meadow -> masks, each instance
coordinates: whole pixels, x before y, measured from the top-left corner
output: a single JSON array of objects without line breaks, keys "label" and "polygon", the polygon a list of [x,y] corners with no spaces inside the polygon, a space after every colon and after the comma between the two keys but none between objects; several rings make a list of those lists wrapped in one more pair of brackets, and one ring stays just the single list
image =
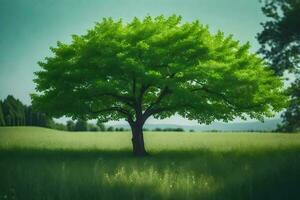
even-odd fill
[{"label": "meadow", "polygon": [[145,144],[151,156],[140,158],[132,157],[131,148],[131,136],[129,132],[66,132],[34,127],[1,127],[0,132],[0,199],[61,200],[126,199],[202,199],[206,200],[265,199],[300,199],[300,134],[258,133],[197,133],[145,132]]}]

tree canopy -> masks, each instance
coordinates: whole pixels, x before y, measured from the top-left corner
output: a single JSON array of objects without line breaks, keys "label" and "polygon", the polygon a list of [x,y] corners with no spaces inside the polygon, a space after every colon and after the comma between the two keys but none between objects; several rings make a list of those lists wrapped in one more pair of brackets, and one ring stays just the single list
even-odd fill
[{"label": "tree canopy", "polygon": [[266,22],[262,23],[263,31],[259,33],[257,37],[260,44],[262,45],[259,52],[263,54],[277,74],[282,74],[286,70],[294,71],[300,69],[300,4],[300,0],[264,0],[264,5],[262,9],[263,13],[269,18]]},{"label": "tree canopy", "polygon": [[277,74],[281,76],[287,71],[294,74],[297,80],[292,84],[288,90],[288,93],[290,97],[290,102],[287,109],[283,114],[283,123],[279,128],[280,131],[300,131],[300,98],[299,94],[300,86],[300,44],[300,0],[264,0],[263,12],[268,18],[267,22],[262,23],[264,29],[257,37],[261,47],[259,51],[269,63],[271,67],[275,72]]},{"label": "tree canopy", "polygon": [[282,81],[274,75],[273,71],[267,68],[263,60],[255,54],[249,52],[249,44],[241,44],[233,39],[232,35],[226,36],[221,32],[214,34],[210,33],[207,26],[202,25],[199,21],[181,23],[181,17],[174,15],[167,18],[161,16],[154,18],[148,16],[141,20],[135,17],[130,23],[125,23],[121,20],[115,21],[110,18],[105,18],[91,29],[84,35],[72,35],[73,41],[69,44],[58,42],[56,47],[51,48],[53,55],[40,62],[42,70],[37,72],[35,81],[37,93],[32,95],[33,105],[55,117],[65,116],[90,119],[97,118],[103,121],[124,119],[128,121],[133,131],[133,143],[138,140],[143,142],[142,133],[142,126],[149,116],[161,119],[172,116],[176,113],[186,118],[197,120],[201,123],[209,123],[215,120],[229,121],[237,117],[263,119],[264,116],[270,116],[284,107],[286,100],[282,90]]}]

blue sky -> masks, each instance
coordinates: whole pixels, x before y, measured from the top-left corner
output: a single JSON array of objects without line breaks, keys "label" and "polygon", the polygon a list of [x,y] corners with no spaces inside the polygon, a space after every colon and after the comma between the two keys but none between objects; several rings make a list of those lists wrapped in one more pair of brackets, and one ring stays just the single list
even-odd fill
[{"label": "blue sky", "polygon": [[[252,46],[251,50],[255,52],[259,47],[255,37],[257,33],[261,31],[260,22],[265,20],[260,9],[261,6],[258,0],[109,0],[25,0],[0,0],[0,99],[5,98],[8,94],[12,94],[26,104],[30,104],[29,94],[34,92],[34,85],[32,80],[34,77],[33,72],[39,70],[37,62],[50,55],[49,46],[55,46],[57,41],[70,42],[70,34],[83,34],[98,21],[105,17],[121,18],[125,21],[130,21],[134,16],[142,18],[146,15],[156,16],[161,14],[166,15],[177,14],[182,16],[184,21],[198,20],[204,24],[209,25],[211,31],[214,32],[220,30],[228,34],[233,34],[235,38],[243,42],[249,41]],[[175,116],[176,117],[163,121],[163,123],[174,123],[195,124]],[[150,119],[150,123],[157,121]]]}]

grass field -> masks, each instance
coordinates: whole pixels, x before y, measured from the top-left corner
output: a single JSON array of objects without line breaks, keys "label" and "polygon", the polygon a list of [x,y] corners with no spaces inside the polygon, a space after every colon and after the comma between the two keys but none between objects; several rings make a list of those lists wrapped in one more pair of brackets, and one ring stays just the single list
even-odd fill
[{"label": "grass field", "polygon": [[127,199],[202,199],[206,200],[265,199],[300,199],[300,134],[254,133],[171,133],[161,132],[154,133],[146,132],[145,137],[146,147],[152,156],[141,158],[132,157],[131,148],[130,133],[62,132],[48,129],[29,127],[17,127],[7,128],[0,128],[0,199],[60,200]]}]

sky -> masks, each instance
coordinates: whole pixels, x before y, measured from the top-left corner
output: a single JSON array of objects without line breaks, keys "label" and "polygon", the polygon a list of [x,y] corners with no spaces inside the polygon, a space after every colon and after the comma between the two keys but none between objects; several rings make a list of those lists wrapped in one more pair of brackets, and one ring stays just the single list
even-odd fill
[{"label": "sky", "polygon": [[[35,91],[35,87],[33,82],[34,72],[40,70],[37,62],[42,60],[47,56],[51,55],[48,47],[55,46],[57,41],[66,42],[71,42],[71,34],[84,34],[89,29],[93,27],[95,23],[105,17],[111,17],[115,19],[123,19],[124,22],[129,21],[134,17],[142,18],[147,15],[153,16],[162,15],[168,16],[174,14],[181,15],[184,21],[189,21],[198,20],[202,23],[210,27],[211,32],[222,31],[226,34],[233,34],[235,39],[239,40],[243,43],[249,41],[251,45],[251,51],[254,52],[260,47],[255,38],[256,34],[262,30],[261,24],[265,19],[261,11],[259,0],[42,0],[0,0],[0,99],[4,99],[7,95],[11,94],[26,104],[30,104],[30,99],[29,94]],[[185,120],[177,116],[161,121],[157,121],[151,118],[148,122],[157,123],[169,123],[194,125],[197,122]]]}]

